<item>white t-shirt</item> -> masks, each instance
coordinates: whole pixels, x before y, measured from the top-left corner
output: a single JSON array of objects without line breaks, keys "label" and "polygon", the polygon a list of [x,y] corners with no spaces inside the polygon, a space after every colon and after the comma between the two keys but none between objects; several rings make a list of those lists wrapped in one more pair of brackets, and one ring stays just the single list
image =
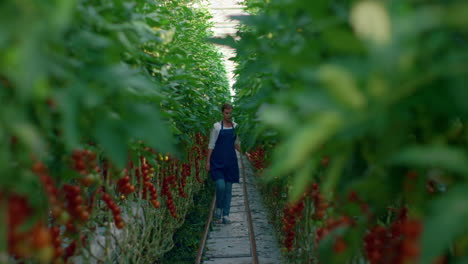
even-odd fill
[{"label": "white t-shirt", "polygon": [[[209,149],[213,149],[215,148],[215,144],[218,138],[219,134],[221,130],[221,122],[216,122],[214,124],[210,134],[210,139],[208,147]],[[236,145],[241,143],[240,142],[239,138],[237,135],[235,142]],[[237,123],[233,122],[232,121],[234,128],[237,127]],[[223,127],[223,129],[232,129],[232,127]]]}]

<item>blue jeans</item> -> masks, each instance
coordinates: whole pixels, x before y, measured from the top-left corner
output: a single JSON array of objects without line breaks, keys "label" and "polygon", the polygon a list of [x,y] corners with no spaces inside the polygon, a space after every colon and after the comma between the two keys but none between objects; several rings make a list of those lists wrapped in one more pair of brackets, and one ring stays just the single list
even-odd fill
[{"label": "blue jeans", "polygon": [[228,182],[223,179],[220,179],[216,180],[216,208],[220,208],[223,212],[223,216],[229,216],[231,204],[232,194],[232,182]]}]

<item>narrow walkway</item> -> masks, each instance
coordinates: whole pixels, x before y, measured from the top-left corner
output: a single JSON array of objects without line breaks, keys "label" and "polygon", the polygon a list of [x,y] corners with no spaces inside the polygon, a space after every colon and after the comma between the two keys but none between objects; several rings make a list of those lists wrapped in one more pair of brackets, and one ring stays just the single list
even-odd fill
[{"label": "narrow walkway", "polygon": [[279,264],[283,263],[281,251],[273,227],[269,222],[268,215],[263,203],[261,195],[255,185],[255,173],[253,168],[245,156],[243,161],[247,163],[245,167],[247,191],[254,231],[256,242],[257,253],[259,260],[259,264]]},{"label": "narrow walkway", "polygon": [[[213,230],[211,231],[207,240],[203,262],[205,264],[252,264],[252,255],[248,223],[245,204],[245,198],[242,184],[244,184],[242,174],[240,180],[240,184],[233,184],[233,194],[230,218],[232,222],[229,224],[213,224]],[[278,244],[275,239],[272,226],[268,222],[266,213],[262,204],[261,198],[253,183],[253,171],[251,165],[244,156],[245,169],[240,172],[245,171],[246,175],[249,201],[253,223],[257,249],[258,261],[261,264],[281,264],[281,253]]]}]

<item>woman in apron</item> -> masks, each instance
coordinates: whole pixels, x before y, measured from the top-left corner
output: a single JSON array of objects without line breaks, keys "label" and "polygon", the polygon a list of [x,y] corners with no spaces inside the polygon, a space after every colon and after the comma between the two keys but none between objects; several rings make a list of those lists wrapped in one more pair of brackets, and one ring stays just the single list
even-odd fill
[{"label": "woman in apron", "polygon": [[232,122],[231,114],[233,109],[231,105],[226,103],[222,108],[223,120],[214,124],[212,131],[211,131],[206,168],[210,173],[212,179],[216,184],[216,207],[214,215],[215,223],[230,223],[229,217],[232,194],[232,183],[239,183],[239,170],[236,149],[240,152],[240,142],[235,132],[236,123]]}]

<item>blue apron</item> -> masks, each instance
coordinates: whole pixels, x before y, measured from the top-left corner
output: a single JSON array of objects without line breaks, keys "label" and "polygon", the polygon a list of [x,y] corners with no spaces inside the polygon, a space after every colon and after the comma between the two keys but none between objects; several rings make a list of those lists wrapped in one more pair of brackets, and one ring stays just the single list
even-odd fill
[{"label": "blue apron", "polygon": [[236,138],[235,130],[234,126],[230,129],[224,129],[223,125],[223,121],[221,121],[221,129],[218,136],[214,149],[211,156],[210,163],[210,172],[212,180],[224,179],[226,181],[234,183],[239,183],[239,170],[236,152],[234,147]]}]

